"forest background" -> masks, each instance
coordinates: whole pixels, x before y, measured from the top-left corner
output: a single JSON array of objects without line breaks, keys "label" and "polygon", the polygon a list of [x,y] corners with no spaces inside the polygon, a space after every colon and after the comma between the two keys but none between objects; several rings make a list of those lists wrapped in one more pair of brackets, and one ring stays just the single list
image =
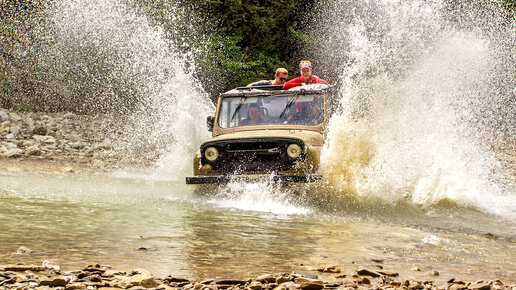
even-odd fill
[{"label": "forest background", "polygon": [[[263,79],[272,79],[276,68],[285,67],[290,71],[289,79],[298,76],[297,64],[302,59],[314,59],[315,73],[332,83],[338,82],[338,70],[331,66],[331,60],[326,63],[318,62],[317,54],[324,42],[317,34],[309,33],[312,27],[318,20],[316,10],[331,6],[332,0],[132,0],[125,0],[126,4],[148,19],[150,23],[163,29],[173,50],[187,59],[184,69],[193,73],[203,90],[214,98],[219,93],[234,87],[243,86],[250,82]],[[111,72],[117,69],[109,59],[111,52],[92,48],[82,48],[82,54],[70,54],[50,64],[42,61],[41,51],[46,51],[53,40],[47,9],[55,1],[47,0],[0,0],[0,108],[24,111],[69,111],[79,113],[125,112],[136,106],[144,93],[138,87],[138,76],[129,74],[122,77]],[[507,10],[507,23],[513,23],[516,5],[514,0],[505,0],[496,2]],[[461,5],[461,1],[448,0],[449,5]],[[85,73],[84,66],[89,66],[88,73]]]}]

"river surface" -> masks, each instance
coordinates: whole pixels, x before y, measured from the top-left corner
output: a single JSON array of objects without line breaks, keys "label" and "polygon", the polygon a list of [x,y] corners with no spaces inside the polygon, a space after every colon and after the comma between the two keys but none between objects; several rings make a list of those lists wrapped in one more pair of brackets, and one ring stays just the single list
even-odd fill
[{"label": "river surface", "polygon": [[[380,201],[338,197],[323,188],[293,190],[265,184],[232,184],[215,190],[208,196],[199,195],[182,182],[152,179],[147,173],[154,169],[99,172],[61,168],[54,165],[44,168],[36,164],[23,167],[15,163],[4,167],[0,179],[0,263],[40,263],[47,261],[61,266],[66,270],[81,268],[92,263],[101,263],[123,270],[144,268],[161,278],[169,274],[193,278],[233,278],[301,269],[305,266],[340,265],[349,276],[356,265],[373,267],[372,259],[382,259],[384,269],[399,272],[402,278],[415,278],[443,281],[455,277],[469,280],[498,278],[507,283],[516,283],[516,227],[514,223],[473,209],[445,203],[424,209],[409,203],[390,205]],[[21,245],[34,251],[29,255],[15,254]],[[440,276],[432,276],[432,271],[438,271]]]},{"label": "river surface", "polygon": [[[321,164],[325,184],[314,188],[284,188],[268,184],[231,184],[199,194],[183,183],[192,170],[191,157],[209,136],[204,120],[215,112],[214,105],[195,75],[195,64],[176,45],[182,34],[166,30],[132,5],[132,1],[108,0],[75,1],[61,0],[47,8],[48,19],[35,31],[41,41],[34,41],[32,33],[17,55],[34,57],[34,71],[48,71],[48,97],[58,91],[83,98],[101,91],[114,104],[119,96],[112,89],[128,82],[127,90],[141,96],[141,108],[130,114],[126,133],[118,136],[128,149],[155,148],[161,157],[152,168],[106,171],[62,168],[53,164],[0,161],[0,264],[52,262],[66,269],[78,269],[95,262],[121,269],[144,268],[159,276],[173,275],[195,278],[221,277],[232,278],[287,271],[320,264],[341,266],[349,277],[355,266],[374,267],[372,259],[383,259],[383,267],[406,278],[445,281],[453,277],[470,280],[499,278],[505,283],[516,283],[516,191],[514,185],[515,120],[516,112],[514,67],[515,27],[498,3],[465,2],[456,7],[445,1],[320,1],[328,5],[314,10],[313,21],[306,33],[325,43],[313,52],[314,72],[336,86]],[[168,22],[187,23],[192,20],[172,8]],[[513,156],[501,164],[492,152],[508,147]],[[29,255],[15,254],[21,245],[34,251]],[[54,87],[55,80],[81,80],[72,82]],[[148,154],[142,149],[139,158]]]}]

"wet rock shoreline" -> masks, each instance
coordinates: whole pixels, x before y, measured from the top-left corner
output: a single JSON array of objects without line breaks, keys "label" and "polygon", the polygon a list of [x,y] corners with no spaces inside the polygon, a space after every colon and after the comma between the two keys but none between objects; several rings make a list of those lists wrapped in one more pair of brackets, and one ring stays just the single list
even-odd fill
[{"label": "wet rock shoreline", "polygon": [[8,265],[0,266],[0,289],[63,289],[67,290],[80,289],[179,289],[209,290],[230,289],[261,290],[311,290],[334,289],[452,289],[516,289],[516,285],[505,285],[501,280],[489,280],[467,281],[453,278],[443,283],[436,282],[431,279],[422,281],[418,280],[406,280],[398,279],[399,273],[372,269],[358,268],[342,271],[339,266],[319,267],[313,267],[308,270],[295,270],[289,273],[265,274],[252,278],[238,279],[240,278],[223,279],[217,278],[198,281],[182,277],[177,277],[171,274],[164,278],[155,277],[148,271],[141,269],[137,269],[127,272],[114,270],[110,266],[100,265],[90,265],[80,270],[68,271],[61,271],[59,266],[44,262],[42,266],[34,265]]},{"label": "wet rock shoreline", "polygon": [[118,144],[119,139],[124,133],[124,120],[105,115],[79,115],[71,113],[24,113],[8,111],[0,108],[0,158],[12,160],[37,160],[56,161],[101,167],[112,167],[139,161],[125,148]]}]

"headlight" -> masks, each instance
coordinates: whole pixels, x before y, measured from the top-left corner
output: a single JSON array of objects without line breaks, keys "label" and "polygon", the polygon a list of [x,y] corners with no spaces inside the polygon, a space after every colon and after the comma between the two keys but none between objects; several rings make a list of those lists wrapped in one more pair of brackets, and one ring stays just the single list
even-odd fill
[{"label": "headlight", "polygon": [[287,148],[287,152],[288,156],[292,158],[296,158],[300,156],[301,154],[301,147],[299,145],[295,144],[290,144]]},{"label": "headlight", "polygon": [[214,147],[207,147],[204,152],[205,158],[209,161],[213,161],[217,159],[219,155],[218,150]]}]

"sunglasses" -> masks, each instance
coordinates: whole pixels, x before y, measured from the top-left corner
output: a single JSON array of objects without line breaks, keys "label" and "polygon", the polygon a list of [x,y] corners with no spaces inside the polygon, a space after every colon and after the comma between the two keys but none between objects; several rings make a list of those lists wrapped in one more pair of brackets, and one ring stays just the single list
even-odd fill
[{"label": "sunglasses", "polygon": [[287,77],[280,77],[278,78],[282,81],[286,81],[287,79]]}]

